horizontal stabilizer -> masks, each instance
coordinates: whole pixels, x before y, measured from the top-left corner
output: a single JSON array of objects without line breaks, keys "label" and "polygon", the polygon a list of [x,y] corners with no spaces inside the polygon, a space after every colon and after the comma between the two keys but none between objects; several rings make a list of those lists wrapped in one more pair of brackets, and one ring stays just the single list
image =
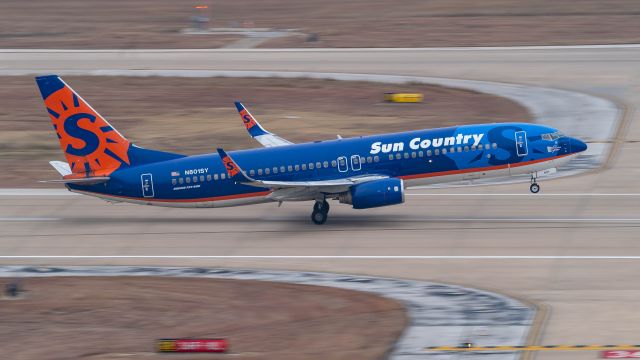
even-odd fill
[{"label": "horizontal stabilizer", "polygon": [[49,164],[53,166],[58,173],[63,176],[71,175],[73,173],[72,172],[68,163],[60,161],[50,161]]},{"label": "horizontal stabilizer", "polygon": [[90,177],[88,178],[63,179],[55,180],[44,180],[39,182],[44,183],[59,183],[68,184],[89,185],[93,185],[103,183],[109,181],[111,177]]}]

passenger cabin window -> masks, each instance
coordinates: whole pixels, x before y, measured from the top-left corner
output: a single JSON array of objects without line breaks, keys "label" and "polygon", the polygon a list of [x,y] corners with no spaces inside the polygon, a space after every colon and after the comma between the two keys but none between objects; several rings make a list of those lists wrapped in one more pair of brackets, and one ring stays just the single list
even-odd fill
[{"label": "passenger cabin window", "polygon": [[265,174],[268,175],[270,174],[270,169],[268,168],[265,169]]},{"label": "passenger cabin window", "polygon": [[312,170],[313,170],[315,166],[314,167],[314,163],[309,163],[309,169]]},{"label": "passenger cabin window", "polygon": [[317,163],[315,164],[317,169],[320,169],[322,166],[323,165],[319,162],[315,162]]},{"label": "passenger cabin window", "polygon": [[263,171],[262,169],[258,169],[257,171],[258,175],[262,175]]},{"label": "passenger cabin window", "polygon": [[204,175],[201,175],[200,178],[200,182],[204,182],[205,180],[205,179]]},{"label": "passenger cabin window", "polygon": [[374,162],[377,162],[375,163],[379,162],[379,158],[376,154],[376,156],[374,156]]},{"label": "passenger cabin window", "polygon": [[330,167],[329,166],[329,165],[328,161],[324,161],[323,163],[323,167],[326,168]]},{"label": "passenger cabin window", "polygon": [[251,169],[253,170],[250,170],[250,176],[255,176],[255,170]]},{"label": "passenger cabin window", "polygon": [[226,174],[222,173],[224,174],[221,174],[221,178],[223,181],[226,177]]},{"label": "passenger cabin window", "polygon": [[286,171],[284,166],[281,166],[280,168],[280,172],[283,173]]},{"label": "passenger cabin window", "polygon": [[307,165],[306,164],[302,164],[301,167],[303,171],[307,170]]},{"label": "passenger cabin window", "polygon": [[171,180],[172,185],[176,185],[177,184],[177,180],[175,178]]},{"label": "passenger cabin window", "polygon": [[288,169],[289,172],[292,172],[293,170],[293,166],[292,165],[288,165],[287,169]]},{"label": "passenger cabin window", "polygon": [[211,181],[212,179],[212,178],[211,174],[208,174],[207,177],[207,181]]},{"label": "passenger cabin window", "polygon": [[299,171],[300,170],[300,166],[296,164],[295,167],[295,171]]},{"label": "passenger cabin window", "polygon": [[214,180],[216,180],[217,181],[219,176],[217,175],[219,174],[214,174]]},{"label": "passenger cabin window", "polygon": [[337,164],[336,160],[332,160],[331,162],[331,166],[335,168],[337,165]]},{"label": "passenger cabin window", "polygon": [[184,181],[183,178],[179,178],[178,180],[179,184],[183,184]]}]

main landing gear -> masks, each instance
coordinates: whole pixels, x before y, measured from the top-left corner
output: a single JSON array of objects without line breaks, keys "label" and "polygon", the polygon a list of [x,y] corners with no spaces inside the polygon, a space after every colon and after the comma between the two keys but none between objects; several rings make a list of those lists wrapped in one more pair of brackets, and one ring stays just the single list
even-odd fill
[{"label": "main landing gear", "polygon": [[317,225],[321,225],[325,223],[327,219],[329,210],[330,208],[329,203],[325,200],[320,201],[316,201],[314,205],[313,210],[311,217],[312,221]]},{"label": "main landing gear", "polygon": [[535,194],[539,192],[540,190],[540,186],[537,184],[536,179],[537,179],[532,173],[531,180],[530,191]]}]

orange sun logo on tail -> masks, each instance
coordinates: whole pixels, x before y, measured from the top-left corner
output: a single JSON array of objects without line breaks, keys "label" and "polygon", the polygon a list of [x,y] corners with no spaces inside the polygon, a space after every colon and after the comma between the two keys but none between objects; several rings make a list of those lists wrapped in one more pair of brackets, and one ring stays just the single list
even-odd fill
[{"label": "orange sun logo on tail", "polygon": [[130,142],[121,135],[103,118],[66,85],[48,96],[45,100],[45,104],[60,142],[61,147],[65,155],[73,173],[89,176],[107,176],[117,169],[124,163],[129,164],[128,150]]}]

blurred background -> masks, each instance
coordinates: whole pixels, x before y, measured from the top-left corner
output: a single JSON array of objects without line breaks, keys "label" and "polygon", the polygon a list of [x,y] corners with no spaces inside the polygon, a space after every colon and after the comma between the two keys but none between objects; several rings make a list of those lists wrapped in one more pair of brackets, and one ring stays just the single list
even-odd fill
[{"label": "blurred background", "polygon": [[[639,248],[638,167],[640,70],[640,0],[408,0],[392,1],[194,0],[34,1],[0,1],[0,282],[6,290],[0,301],[0,336],[7,359],[102,359],[156,357],[155,340],[163,338],[227,337],[234,359],[405,359],[478,357],[487,358],[580,359],[623,355],[589,351],[451,353],[423,350],[428,346],[590,344],[638,344]],[[411,190],[404,205],[363,213],[336,206],[335,217],[323,230],[308,224],[308,204],[262,205],[240,208],[191,210],[112,205],[39,182],[59,177],[47,161],[64,160],[33,76],[58,73],[120,132],[140,146],[191,155],[211,152],[217,147],[233,150],[253,147],[232,103],[241,100],[268,130],[295,142],[467,124],[516,121],[548,124],[585,139],[595,152],[571,165],[571,176],[545,182],[540,197],[526,194],[528,184],[513,182]],[[283,274],[253,277],[168,279],[157,267],[189,267],[188,276],[211,268],[291,270],[303,278],[308,271],[354,275],[329,281],[286,280]],[[405,287],[366,288],[362,283],[376,284],[375,277],[416,280]],[[387,93],[420,93],[424,99],[416,104],[385,101]],[[94,266],[131,266],[114,272],[108,277]],[[338,74],[359,74],[358,80],[337,80]],[[42,278],[43,272],[77,276]],[[81,276],[68,269],[87,265]]]}]

